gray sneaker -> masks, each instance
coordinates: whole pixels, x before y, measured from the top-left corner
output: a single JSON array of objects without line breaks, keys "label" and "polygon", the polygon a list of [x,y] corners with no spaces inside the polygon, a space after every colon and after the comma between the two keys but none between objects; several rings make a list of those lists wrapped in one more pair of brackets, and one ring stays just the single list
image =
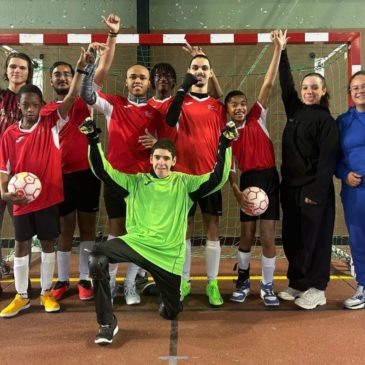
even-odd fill
[{"label": "gray sneaker", "polygon": [[317,288],[311,288],[306,291],[298,298],[296,299],[294,303],[300,307],[306,309],[313,309],[317,307],[319,305],[325,305],[326,303],[325,291],[316,289]]},{"label": "gray sneaker", "polygon": [[365,307],[365,297],[364,286],[360,285],[358,285],[357,289],[353,296],[345,300],[343,304],[345,308],[350,309],[360,309]]},{"label": "gray sneaker", "polygon": [[296,289],[290,288],[292,287],[287,287],[284,291],[280,291],[277,295],[280,299],[288,301],[293,301],[297,298],[301,296],[303,293],[303,292]]},{"label": "gray sneaker", "polygon": [[125,300],[127,305],[131,305],[140,304],[141,300],[139,295],[136,291],[136,286],[135,282],[129,282],[125,281],[124,284],[124,294]]}]

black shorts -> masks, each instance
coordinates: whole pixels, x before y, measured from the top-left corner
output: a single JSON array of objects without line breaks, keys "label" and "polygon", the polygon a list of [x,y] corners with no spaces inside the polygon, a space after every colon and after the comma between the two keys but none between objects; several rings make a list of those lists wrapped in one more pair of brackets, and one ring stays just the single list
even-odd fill
[{"label": "black shorts", "polygon": [[126,203],[123,196],[122,192],[115,189],[104,183],[104,200],[105,206],[107,213],[109,219],[122,218],[126,218]]},{"label": "black shorts", "polygon": [[90,213],[99,211],[99,202],[101,186],[100,180],[96,178],[90,169],[86,170],[78,171],[63,175],[64,201],[59,204],[59,212],[60,216],[64,216],[76,210]]},{"label": "black shorts", "polygon": [[268,196],[269,200],[269,205],[267,209],[264,213],[259,216],[250,216],[246,214],[240,209],[240,222],[254,221],[259,219],[270,220],[280,220],[280,211],[279,188],[279,176],[277,171],[275,167],[274,168],[259,170],[253,170],[242,173],[240,179],[240,188],[242,192],[246,187],[254,186],[259,187],[265,191]]},{"label": "black shorts", "polygon": [[198,203],[203,214],[207,214],[215,216],[222,216],[222,197],[221,190],[220,190],[216,192],[198,200],[198,201],[194,203],[188,214],[189,217],[193,217],[195,214],[197,206]]},{"label": "black shorts", "polygon": [[59,217],[59,213],[58,204],[35,212],[14,216],[15,239],[18,241],[23,241],[30,240],[36,234],[39,240],[52,240],[57,238],[59,234],[60,230]]}]

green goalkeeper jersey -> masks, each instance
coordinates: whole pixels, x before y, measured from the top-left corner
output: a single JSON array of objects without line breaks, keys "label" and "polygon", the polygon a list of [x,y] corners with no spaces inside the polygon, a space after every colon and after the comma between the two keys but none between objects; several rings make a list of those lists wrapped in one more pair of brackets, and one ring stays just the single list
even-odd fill
[{"label": "green goalkeeper jersey", "polygon": [[116,184],[125,191],[125,199],[127,208],[126,217],[126,228],[128,233],[120,238],[146,259],[165,270],[181,276],[185,257],[185,240],[187,225],[187,217],[190,209],[195,201],[220,189],[228,178],[231,161],[231,148],[221,148],[221,152],[218,152],[218,160],[213,172],[197,176],[172,171],[166,178],[158,178],[152,173],[139,173],[135,175],[126,174],[114,169],[106,159],[102,150],[100,143],[90,146],[89,157],[94,174],[108,184]]}]

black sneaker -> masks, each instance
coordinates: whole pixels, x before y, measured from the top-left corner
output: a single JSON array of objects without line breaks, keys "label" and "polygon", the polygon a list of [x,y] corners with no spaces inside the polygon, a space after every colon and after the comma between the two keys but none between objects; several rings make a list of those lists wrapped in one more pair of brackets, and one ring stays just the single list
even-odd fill
[{"label": "black sneaker", "polygon": [[113,342],[113,337],[117,334],[119,329],[118,330],[117,320],[114,314],[113,316],[113,320],[112,324],[106,325],[100,325],[99,330],[94,342],[97,344],[101,345],[105,345],[110,344]]},{"label": "black sneaker", "polygon": [[143,276],[139,274],[136,275],[135,282],[137,288],[139,289],[145,285],[148,281],[148,275],[146,272],[144,276]]},{"label": "black sneaker", "polygon": [[143,295],[152,296],[158,296],[160,293],[155,282],[153,281],[151,282],[149,282],[143,287],[142,292]]}]

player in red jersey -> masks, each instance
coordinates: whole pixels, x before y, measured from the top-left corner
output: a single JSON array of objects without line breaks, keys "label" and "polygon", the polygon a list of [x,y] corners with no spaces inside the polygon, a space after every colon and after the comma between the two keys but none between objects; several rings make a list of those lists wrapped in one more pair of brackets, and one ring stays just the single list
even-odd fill
[{"label": "player in red jersey", "polygon": [[[90,170],[87,154],[88,148],[87,138],[79,132],[78,127],[90,114],[87,104],[79,96],[69,112],[69,121],[60,132],[60,140],[64,193],[65,199],[59,206],[61,229],[57,255],[57,262],[58,280],[53,287],[52,292],[56,300],[60,300],[69,288],[69,272],[72,246],[76,223],[79,228],[80,239],[79,260],[79,281],[77,286],[80,300],[88,300],[93,298],[93,289],[88,276],[88,263],[89,251],[93,248],[95,241],[96,213],[99,209],[99,199],[101,183]],[[58,61],[53,64],[50,69],[50,82],[56,94],[56,99],[45,106],[41,111],[41,115],[49,115],[60,106],[69,90],[74,74],[72,66],[66,62]],[[96,86],[102,85],[106,76],[105,70],[110,67],[116,40],[111,34],[116,34],[119,30],[119,16],[112,14],[103,19],[109,30],[107,43],[108,48],[101,57],[95,77]]]},{"label": "player in red jersey", "polygon": [[286,32],[274,31],[271,35],[271,39],[275,46],[273,56],[257,99],[251,109],[247,113],[247,97],[243,92],[236,90],[229,92],[225,99],[225,104],[230,117],[240,132],[239,138],[232,143],[233,155],[241,172],[240,185],[237,184],[237,174],[235,170],[231,171],[230,180],[234,194],[241,208],[249,208],[250,204],[242,193],[244,189],[250,186],[256,186],[262,188],[269,196],[269,207],[260,217],[248,215],[240,211],[241,233],[238,255],[238,277],[235,289],[230,300],[242,303],[250,293],[249,266],[251,251],[251,247],[254,242],[256,229],[256,222],[260,218],[260,239],[262,247],[262,277],[260,295],[266,306],[279,306],[279,301],[273,289],[273,283],[276,257],[275,242],[275,221],[279,219],[279,178],[275,163],[274,148],[266,127],[266,118],[268,101],[277,75],[281,52],[286,43]]},{"label": "player in red jersey", "polygon": [[[154,136],[161,130],[162,122],[160,113],[147,103],[147,92],[150,85],[149,72],[143,65],[133,65],[127,71],[126,85],[128,90],[128,97],[106,94],[100,92],[96,93],[92,87],[92,79],[96,65],[92,65],[90,75],[84,79],[81,95],[87,103],[105,115],[107,123],[109,140],[107,158],[114,168],[126,173],[133,174],[140,172],[146,172],[150,171],[149,156],[149,147],[141,138],[147,132]],[[105,185],[104,190],[104,200],[109,220],[110,232],[108,240],[125,234],[125,223],[126,207],[122,194],[114,188]],[[128,305],[140,303],[140,298],[135,287],[135,281],[138,271],[138,266],[129,263],[124,286],[124,296]],[[111,275],[111,286],[113,286],[113,275]]]},{"label": "player in red jersey", "polygon": [[[176,145],[178,161],[174,170],[196,175],[207,173],[213,169],[215,161],[215,154],[221,129],[225,126],[226,118],[226,112],[223,104],[208,95],[208,83],[212,76],[211,65],[207,55],[199,54],[192,57],[188,72],[182,85],[177,92],[167,114],[166,121],[171,126],[178,126]],[[206,293],[209,298],[209,303],[214,306],[219,306],[223,304],[223,300],[220,294],[216,277],[218,276],[221,249],[218,233],[219,217],[222,213],[222,201],[220,191],[198,201],[202,211],[204,226],[207,232],[206,251],[206,262],[208,281]],[[186,258],[182,278],[181,299],[190,294],[191,240],[192,220],[195,213],[196,204],[189,213],[188,227],[186,245]],[[188,92],[191,86],[191,93]],[[199,155],[199,159],[194,158]]]},{"label": "player in red jersey", "polygon": [[[0,89],[0,141],[5,130],[14,123],[21,119],[21,111],[18,106],[18,93],[21,87],[32,82],[33,72],[33,65],[31,59],[26,54],[17,52],[12,52],[6,58],[4,66],[4,80],[8,82],[8,88],[3,90]],[[12,207],[0,198],[0,233],[1,231],[2,225],[6,207],[8,207],[9,214],[12,216]],[[10,272],[11,270],[9,265],[2,259],[1,244],[0,242],[0,280],[2,275]],[[1,284],[0,286],[0,295],[2,291]]]},{"label": "player in red jersey", "polygon": [[[14,270],[15,286],[17,293],[13,301],[1,311],[0,317],[12,317],[30,306],[27,290],[29,274],[29,255],[31,238],[36,234],[40,240],[42,248],[41,261],[41,303],[45,308],[46,312],[56,312],[61,308],[51,293],[51,288],[55,261],[54,242],[59,232],[58,204],[63,200],[63,193],[61,171],[61,163],[59,145],[59,132],[67,122],[67,115],[78,94],[83,70],[87,62],[92,61],[90,53],[83,50],[77,63],[77,73],[63,102],[51,115],[41,118],[39,114],[43,101],[42,92],[34,85],[24,85],[19,91],[19,106],[22,112],[22,119],[7,129],[2,138],[0,152],[0,164],[1,196],[7,202],[14,204],[15,249]],[[8,183],[12,175],[24,171],[34,173],[42,181],[42,192],[36,200],[30,202],[24,197],[8,192]]]}]

